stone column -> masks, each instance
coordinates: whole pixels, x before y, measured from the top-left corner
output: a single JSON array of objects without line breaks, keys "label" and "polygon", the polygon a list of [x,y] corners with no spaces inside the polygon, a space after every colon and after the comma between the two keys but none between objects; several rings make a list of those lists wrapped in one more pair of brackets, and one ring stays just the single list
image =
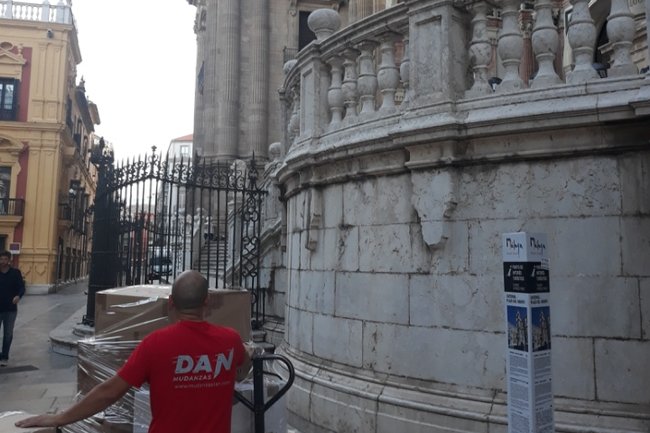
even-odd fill
[{"label": "stone column", "polygon": [[[269,37],[270,31],[269,0],[256,0],[251,3],[251,15],[253,24],[250,30],[251,44],[251,90],[250,113],[250,129],[249,133],[251,150],[258,157],[267,158],[268,134],[268,122],[269,76],[269,64],[270,52]],[[242,156],[241,148],[238,155]]]},{"label": "stone column", "polygon": [[[206,115],[210,102],[214,104],[215,97],[214,74],[210,74],[210,65],[214,65],[214,58],[207,54],[206,47],[211,46],[207,43],[207,38],[210,33],[208,30],[208,13],[210,9],[215,10],[216,4],[210,7],[204,5],[197,5],[197,10],[194,27],[194,31],[197,39],[196,80],[194,112],[193,145],[194,152],[198,152],[203,155],[207,150],[214,154],[214,148],[206,149],[206,133],[205,126],[209,121]],[[216,13],[214,13],[214,20],[211,24],[216,35]],[[209,92],[207,82],[210,81],[212,98],[208,99]],[[212,104],[212,110],[211,123],[214,124],[214,107]]]},{"label": "stone column", "polygon": [[373,0],[355,0],[353,9],[354,13],[351,22],[357,21],[369,16],[373,13]]},{"label": "stone column", "polygon": [[197,33],[198,41],[197,61],[199,62],[198,76],[203,68],[203,91],[202,98],[203,104],[202,115],[197,120],[200,124],[195,140],[195,148],[207,157],[215,156],[217,152],[216,134],[217,114],[219,105],[217,75],[217,43],[218,21],[218,0],[209,0],[205,6],[205,31]]},{"label": "stone column", "polygon": [[219,31],[219,37],[217,41],[217,63],[218,97],[219,101],[217,115],[216,142],[217,156],[228,159],[238,157],[239,120],[240,66],[240,32],[241,26],[240,21],[241,17],[240,0],[221,0],[218,7],[217,27]]}]

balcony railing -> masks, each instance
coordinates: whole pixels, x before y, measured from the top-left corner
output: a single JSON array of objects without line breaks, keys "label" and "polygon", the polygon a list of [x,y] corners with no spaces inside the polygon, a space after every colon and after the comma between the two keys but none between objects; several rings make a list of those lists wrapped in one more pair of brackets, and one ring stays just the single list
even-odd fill
[{"label": "balcony railing", "polygon": [[0,216],[24,216],[24,199],[0,198]]},{"label": "balcony railing", "polygon": [[[435,128],[441,123],[466,122],[470,112],[480,113],[483,122],[503,121],[505,112],[515,118],[519,113],[494,110],[497,106],[528,103],[530,115],[546,115],[552,105],[549,101],[569,97],[581,98],[587,85],[591,92],[606,94],[615,79],[617,88],[625,91],[623,105],[631,105],[638,116],[650,109],[650,74],[642,75],[638,71],[649,62],[647,48],[642,56],[632,50],[648,21],[642,21],[630,11],[627,0],[612,0],[607,22],[611,65],[604,80],[593,66],[597,30],[590,13],[589,0],[574,0],[570,21],[566,23],[566,49],[574,59],[566,73],[557,69],[554,62],[562,56],[560,40],[562,36],[550,0],[535,0],[535,13],[521,10],[521,0],[471,1],[420,0],[399,4],[337,31],[336,22],[309,45],[285,65],[285,80],[280,92],[284,110],[285,151],[290,155],[313,150],[316,139],[323,146],[351,143],[359,140],[372,141],[375,135],[392,136],[408,129],[423,127],[422,121],[431,123],[430,127]],[[530,47],[532,58],[527,64],[538,64],[536,74],[531,79],[522,61],[526,47]],[[522,31],[519,21],[524,11],[529,13],[530,28],[527,34]],[[491,39],[491,31],[499,36]],[[325,10],[330,16],[335,11]]]},{"label": "balcony railing", "polygon": [[34,21],[69,24],[73,24],[73,17],[69,0],[66,0],[66,5],[61,1],[55,5],[51,5],[48,0],[44,0],[41,4],[37,4],[25,2],[18,2],[11,0],[0,0],[0,18],[17,20]]},{"label": "balcony railing", "polygon": [[71,207],[68,203],[59,203],[59,220],[69,222],[71,228],[76,231],[80,233],[85,233],[87,228],[87,222],[85,217],[85,213],[80,209]]}]

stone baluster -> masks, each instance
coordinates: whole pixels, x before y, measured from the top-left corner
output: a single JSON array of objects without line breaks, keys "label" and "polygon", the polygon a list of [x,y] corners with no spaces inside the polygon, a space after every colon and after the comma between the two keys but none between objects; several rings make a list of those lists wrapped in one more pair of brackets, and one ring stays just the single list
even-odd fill
[{"label": "stone baluster", "polygon": [[492,47],[487,34],[487,4],[483,1],[479,1],[469,7],[473,15],[472,22],[472,39],[470,43],[470,61],[472,65],[474,82],[471,88],[466,92],[466,96],[473,97],[489,94],[493,92],[492,88],[488,82],[488,68],[492,55]]},{"label": "stone baluster", "polygon": [[568,31],[568,39],[573,51],[575,60],[575,65],[572,71],[567,74],[567,82],[571,84],[579,84],[591,80],[600,78],[598,74],[592,65],[594,48],[596,41],[596,29],[592,18],[589,11],[588,0],[570,0],[573,6]]},{"label": "stone baluster", "polygon": [[634,75],[638,74],[638,70],[631,58],[631,50],[635,33],[635,26],[634,17],[629,8],[628,0],[611,0],[611,7],[607,22],[607,34],[613,50],[613,62],[608,73],[609,76],[619,76]]},{"label": "stone baluster", "polygon": [[532,39],[533,50],[538,63],[538,71],[532,82],[531,88],[541,88],[561,83],[561,80],[555,70],[554,63],[558,48],[559,40],[557,29],[553,21],[552,10],[552,5],[550,0],[537,0],[535,4],[536,18],[533,30]]},{"label": "stone baluster", "polygon": [[503,7],[501,15],[502,19],[502,28],[499,34],[498,43],[498,52],[501,58],[505,71],[505,73],[501,83],[497,89],[498,92],[510,92],[519,90],[523,88],[523,82],[519,75],[519,67],[523,52],[523,39],[518,20],[520,0],[502,0]]},{"label": "stone baluster", "polygon": [[8,0],[5,5],[5,10],[3,16],[3,18],[12,19],[13,17],[13,0]]},{"label": "stone baluster", "polygon": [[346,123],[353,123],[357,116],[357,105],[358,97],[357,82],[356,59],[359,57],[360,51],[350,48],[343,51],[344,59],[343,65],[344,69],[344,77],[342,85],[342,89],[344,98],[345,111],[345,115],[344,119]]},{"label": "stone baluster", "polygon": [[58,23],[69,23],[69,13],[70,15],[69,7],[65,4],[63,0],[59,0],[56,7],[56,12],[55,21]]},{"label": "stone baluster", "polygon": [[521,8],[519,12],[519,20],[523,38],[523,45],[522,56],[519,67],[519,75],[523,82],[525,87],[529,87],[534,71],[534,55],[532,45],[533,15],[533,10]]},{"label": "stone baluster", "polygon": [[328,104],[331,115],[330,126],[332,128],[339,126],[342,120],[344,103],[344,97],[342,87],[342,67],[343,61],[341,57],[335,56],[329,60],[331,78],[330,79],[330,84],[327,95]]},{"label": "stone baluster", "polygon": [[[279,93],[281,104],[281,125],[283,125],[283,154],[286,154],[292,143],[294,137],[291,134],[291,121],[294,114],[294,95],[291,87],[284,87],[279,89]],[[283,69],[285,80],[298,61],[295,59],[291,59],[284,64]]]},{"label": "stone baluster", "polygon": [[390,112],[395,110],[395,94],[400,80],[399,71],[395,62],[395,43],[398,39],[398,35],[393,33],[383,36],[380,45],[380,63],[378,68],[377,79],[378,87],[382,95],[382,103],[380,110],[386,112]]},{"label": "stone baluster", "polygon": [[42,4],[41,11],[41,21],[45,22],[49,22],[50,20],[50,10],[51,6],[49,0],[44,0]]},{"label": "stone baluster", "polygon": [[287,134],[289,139],[288,145],[289,149],[294,142],[300,135],[300,94],[297,86],[291,90],[292,96],[292,112],[287,126],[288,130]]},{"label": "stone baluster", "polygon": [[[650,67],[646,73],[645,78],[642,83],[638,93],[630,102],[630,103],[634,109],[637,116],[650,115]],[[645,0],[646,14],[646,28],[650,30],[650,0]],[[650,60],[650,32],[647,32],[646,37],[646,54]]]},{"label": "stone baluster", "polygon": [[410,89],[410,55],[409,51],[410,49],[409,40],[408,29],[403,39],[404,49],[404,55],[401,62],[400,67],[400,76],[403,84],[404,94],[404,98],[401,105],[402,108],[406,108],[411,100]]},{"label": "stone baluster", "polygon": [[359,57],[359,68],[358,89],[360,96],[360,101],[362,105],[360,115],[366,115],[371,114],[375,112],[375,97],[378,85],[377,78],[374,68],[374,59],[373,52],[377,44],[371,41],[367,41],[360,44],[359,48],[361,53]]}]

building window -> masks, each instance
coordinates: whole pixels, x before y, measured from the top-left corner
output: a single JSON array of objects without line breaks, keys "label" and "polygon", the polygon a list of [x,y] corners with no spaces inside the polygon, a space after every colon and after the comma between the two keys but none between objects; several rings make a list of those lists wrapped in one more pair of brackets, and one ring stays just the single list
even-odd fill
[{"label": "building window", "polygon": [[190,154],[190,146],[188,145],[181,145],[180,148],[180,152],[181,156],[189,156]]},{"label": "building window", "polygon": [[18,80],[10,78],[0,78],[0,120],[16,120],[17,116],[17,108]]},{"label": "building window", "polygon": [[11,181],[11,167],[0,167],[0,215],[7,215],[9,208],[10,189]]},{"label": "building window", "polygon": [[314,40],[316,39],[316,35],[311,30],[308,25],[308,18],[311,12],[312,11],[299,11],[299,24],[298,47],[299,51],[301,50]]}]

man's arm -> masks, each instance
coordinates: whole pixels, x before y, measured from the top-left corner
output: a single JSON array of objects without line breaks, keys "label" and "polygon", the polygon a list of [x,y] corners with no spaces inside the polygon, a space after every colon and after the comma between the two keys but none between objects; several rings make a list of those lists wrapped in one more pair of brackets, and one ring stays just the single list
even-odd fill
[{"label": "man's arm", "polygon": [[24,296],[25,292],[25,283],[24,279],[20,270],[18,270],[19,282],[19,292],[18,296],[21,298]]},{"label": "man's arm", "polygon": [[16,422],[16,426],[25,428],[30,427],[56,427],[65,425],[85,419],[107,408],[121,398],[129,389],[131,385],[117,375],[96,386],[80,401],[68,409],[58,414],[51,415],[45,414],[29,418]]},{"label": "man's arm", "polygon": [[18,287],[18,295],[13,298],[13,301],[12,299],[13,304],[17,304],[24,295],[25,293],[25,285],[24,280],[22,274],[20,270],[16,268],[14,268],[16,272],[15,271],[16,277],[16,284]]}]

